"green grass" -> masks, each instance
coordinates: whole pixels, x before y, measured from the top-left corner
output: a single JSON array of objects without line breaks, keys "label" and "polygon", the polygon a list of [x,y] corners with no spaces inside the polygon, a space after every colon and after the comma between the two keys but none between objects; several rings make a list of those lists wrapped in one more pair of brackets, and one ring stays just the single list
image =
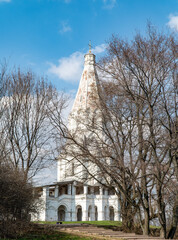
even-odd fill
[{"label": "green grass", "polygon": [[[46,232],[46,234],[43,230],[37,231],[39,230],[35,231],[34,231],[28,234],[23,237],[19,237],[18,240],[95,240],[99,239],[97,237],[81,236],[75,235],[68,233],[58,232],[54,231],[50,232]],[[62,222],[62,224],[70,224],[79,223],[83,223],[101,226],[106,227],[106,228],[110,226],[121,226],[121,222],[117,221],[79,221],[71,222],[67,221],[69,222]],[[51,224],[56,225],[57,222],[55,221],[39,221],[33,223],[44,224]],[[7,238],[6,240],[8,240]],[[47,228],[48,230],[48,227]]]},{"label": "green grass", "polygon": [[30,235],[26,237],[20,238],[17,240],[91,240],[95,238],[86,237],[82,237],[69,234],[65,233],[54,233],[49,235],[45,235],[43,234],[38,236],[34,235]]},{"label": "green grass", "polygon": [[[122,222],[118,221],[74,221],[70,222],[68,221],[64,221],[66,222],[62,222],[62,224],[70,224],[79,223],[79,224],[83,223],[95,225],[110,226],[122,226]],[[37,221],[33,223],[46,224],[55,224],[58,222],[54,221]]]},{"label": "green grass", "polygon": [[153,229],[160,229],[162,227],[158,226],[150,225],[150,228]]},{"label": "green grass", "polygon": [[[42,234],[30,234],[25,237],[16,238],[19,240],[95,240],[98,238],[92,237],[85,237],[73,235],[74,234],[64,233],[58,232],[58,233]],[[11,240],[9,239],[3,239],[6,240]]]}]

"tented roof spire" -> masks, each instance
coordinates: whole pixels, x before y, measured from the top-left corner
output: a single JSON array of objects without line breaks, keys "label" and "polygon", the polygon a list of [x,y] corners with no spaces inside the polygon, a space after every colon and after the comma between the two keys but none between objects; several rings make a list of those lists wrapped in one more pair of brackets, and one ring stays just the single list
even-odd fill
[{"label": "tented roof spire", "polygon": [[78,90],[71,113],[74,114],[75,114],[80,110],[91,109],[91,111],[95,108],[96,104],[96,99],[98,99],[98,79],[95,67],[95,56],[94,54],[90,52],[91,50],[91,44],[90,42],[89,47],[89,53],[85,54],[84,59],[85,57],[84,68],[81,78]]}]

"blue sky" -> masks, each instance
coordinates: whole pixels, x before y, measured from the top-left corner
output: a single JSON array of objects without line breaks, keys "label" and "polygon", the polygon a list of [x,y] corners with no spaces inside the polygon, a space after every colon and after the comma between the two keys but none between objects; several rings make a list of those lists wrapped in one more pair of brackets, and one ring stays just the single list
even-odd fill
[{"label": "blue sky", "polygon": [[121,37],[131,39],[136,30],[144,32],[147,20],[149,20],[160,29],[164,29],[168,26],[172,31],[178,30],[178,0],[0,0],[0,61],[6,58],[10,66],[20,66],[25,70],[30,68],[39,75],[46,76],[60,90],[75,92],[77,88],[83,66],[83,56],[88,50],[88,43],[91,39],[94,51],[98,58],[104,50],[106,41],[110,38],[113,33],[117,34]]},{"label": "blue sky", "polygon": [[[0,63],[5,57],[11,69],[13,66],[20,67],[25,70],[31,69],[38,75],[47,76],[50,81],[56,86],[59,91],[64,90],[68,93],[73,93],[73,98],[77,90],[80,78],[83,68],[84,55],[88,50],[88,44],[90,39],[92,42],[93,50],[97,58],[105,52],[106,42],[113,34],[117,34],[123,38],[132,39],[136,29],[144,34],[146,24],[148,19],[161,30],[167,28],[171,31],[178,31],[178,0],[0,0]],[[56,166],[54,165],[47,171],[43,172],[43,180],[48,179],[44,182],[56,181]],[[69,112],[72,105],[72,101],[67,111]]]}]

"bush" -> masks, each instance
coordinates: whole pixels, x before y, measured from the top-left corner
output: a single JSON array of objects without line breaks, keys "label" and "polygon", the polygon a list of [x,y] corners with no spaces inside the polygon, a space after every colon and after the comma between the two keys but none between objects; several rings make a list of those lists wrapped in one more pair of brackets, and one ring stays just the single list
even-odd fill
[{"label": "bush", "polygon": [[0,237],[7,237],[9,238],[14,237],[20,234],[26,230],[30,220],[30,213],[36,212],[36,196],[33,190],[33,186],[25,180],[23,172],[17,170],[13,170],[13,169],[6,165],[1,163],[0,166]]}]

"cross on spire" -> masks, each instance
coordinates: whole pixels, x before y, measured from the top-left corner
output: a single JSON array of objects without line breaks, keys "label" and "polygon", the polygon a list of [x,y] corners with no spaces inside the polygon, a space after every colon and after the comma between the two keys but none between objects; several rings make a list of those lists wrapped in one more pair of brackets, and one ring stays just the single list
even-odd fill
[{"label": "cross on spire", "polygon": [[91,41],[90,39],[88,46],[89,44],[89,53],[91,53],[91,47],[92,49]]}]

